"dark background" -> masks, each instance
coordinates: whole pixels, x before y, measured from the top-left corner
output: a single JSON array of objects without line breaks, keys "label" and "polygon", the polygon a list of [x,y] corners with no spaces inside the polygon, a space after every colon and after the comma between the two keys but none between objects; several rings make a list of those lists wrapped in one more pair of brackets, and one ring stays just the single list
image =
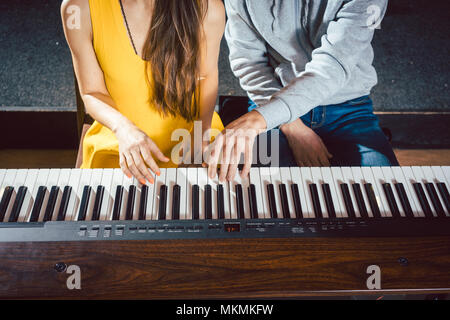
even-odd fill
[{"label": "dark background", "polygon": [[[381,30],[377,30],[373,44],[375,49],[375,64],[379,77],[379,83],[373,91],[374,107],[380,111],[444,111],[450,109],[449,87],[449,40],[450,18],[449,1],[413,0],[390,0],[387,14],[381,26]],[[48,106],[74,110],[76,106],[70,53],[66,44],[62,30],[59,8],[61,1],[53,0],[1,0],[0,5],[0,107]],[[229,69],[227,45],[223,42],[220,63],[220,83],[219,94],[224,95],[245,95]]]}]

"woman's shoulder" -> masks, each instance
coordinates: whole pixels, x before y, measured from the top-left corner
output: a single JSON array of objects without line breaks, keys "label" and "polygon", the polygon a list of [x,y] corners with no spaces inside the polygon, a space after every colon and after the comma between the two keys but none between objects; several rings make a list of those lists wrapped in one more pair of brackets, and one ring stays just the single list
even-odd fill
[{"label": "woman's shoulder", "polygon": [[63,0],[61,4],[61,12],[66,12],[64,11],[70,10],[71,6],[73,8],[78,8],[82,10],[85,9],[89,9],[89,0]]}]

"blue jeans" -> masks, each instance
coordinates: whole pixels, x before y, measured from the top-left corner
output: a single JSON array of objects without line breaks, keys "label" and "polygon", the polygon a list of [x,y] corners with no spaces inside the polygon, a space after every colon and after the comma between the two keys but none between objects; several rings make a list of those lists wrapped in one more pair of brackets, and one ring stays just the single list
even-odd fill
[{"label": "blue jeans", "polygon": [[[300,118],[304,124],[311,128],[314,132],[320,136],[329,151],[334,156],[330,161],[332,166],[398,166],[399,164],[391,146],[385,135],[379,125],[377,116],[373,112],[372,101],[369,96],[365,96],[336,105],[318,106]],[[279,134],[279,166],[283,167],[296,165],[295,159],[286,137],[280,130],[275,129],[267,134]],[[254,103],[250,103],[249,111],[255,107]]]}]

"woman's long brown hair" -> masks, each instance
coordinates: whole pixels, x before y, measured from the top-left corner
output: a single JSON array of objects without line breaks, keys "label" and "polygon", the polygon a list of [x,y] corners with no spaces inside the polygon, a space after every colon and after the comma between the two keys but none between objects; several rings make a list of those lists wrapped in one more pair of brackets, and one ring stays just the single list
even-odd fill
[{"label": "woman's long brown hair", "polygon": [[180,116],[189,121],[193,121],[199,113],[199,99],[200,93],[198,88],[200,51],[200,42],[202,35],[202,24],[207,8],[207,1],[201,0],[155,0],[154,3],[151,24],[144,49],[143,56],[147,62],[147,73],[152,92],[151,97],[156,108],[164,115]]}]

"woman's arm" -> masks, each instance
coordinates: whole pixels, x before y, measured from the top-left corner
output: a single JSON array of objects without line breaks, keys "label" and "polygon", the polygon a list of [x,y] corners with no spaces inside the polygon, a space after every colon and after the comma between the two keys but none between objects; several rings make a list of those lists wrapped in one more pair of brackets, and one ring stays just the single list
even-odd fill
[{"label": "woman's arm", "polygon": [[[92,27],[88,0],[63,0],[61,7],[61,15],[65,34],[72,56],[75,73],[78,81],[81,96],[87,111],[94,119],[114,132],[119,142],[119,151],[121,168],[127,176],[133,175],[141,182],[145,182],[145,178],[152,183],[153,179],[143,160],[149,165],[153,172],[158,173],[159,169],[154,160],[152,154],[162,161],[168,160],[151,140],[128,119],[117,110],[114,102],[107,90],[103,74],[96,57],[92,42]],[[79,24],[69,23],[78,20]],[[79,17],[72,16],[79,15]]]},{"label": "woman's arm", "polygon": [[203,25],[203,35],[201,45],[200,76],[200,120],[202,121],[203,131],[210,129],[218,92],[218,62],[220,50],[220,45],[223,35],[225,27],[225,10],[222,1],[218,0],[209,0],[207,13]]}]

